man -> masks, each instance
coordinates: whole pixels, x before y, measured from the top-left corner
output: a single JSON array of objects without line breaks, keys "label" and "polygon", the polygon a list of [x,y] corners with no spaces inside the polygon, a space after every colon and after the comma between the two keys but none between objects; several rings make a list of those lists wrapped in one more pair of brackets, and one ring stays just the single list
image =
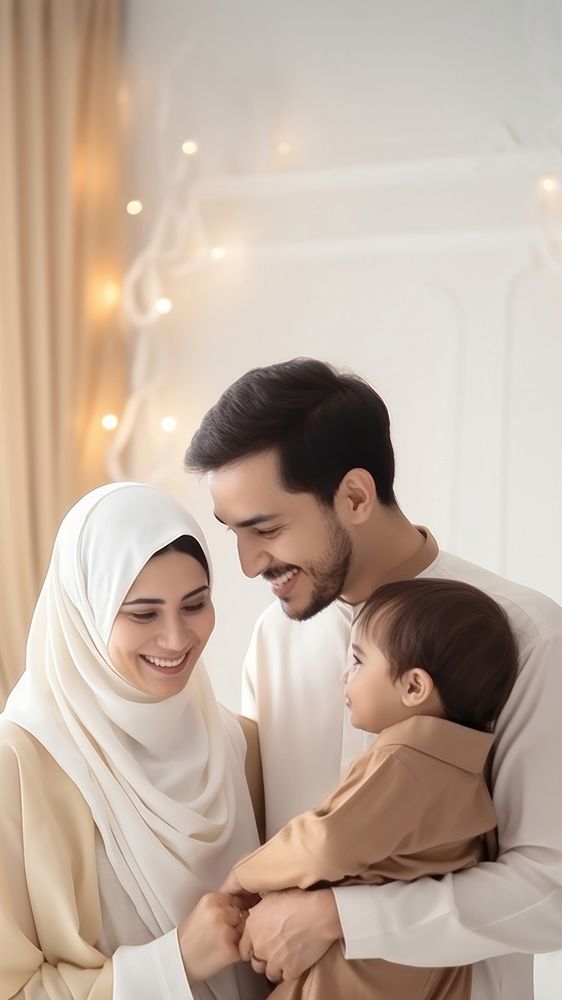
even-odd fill
[{"label": "man", "polygon": [[316,804],[338,782],[341,771],[364,747],[364,736],[353,731],[344,708],[339,678],[347,664],[352,613],[380,584],[419,575],[460,579],[482,588],[505,607],[520,645],[520,674],[498,724],[491,778],[499,828],[499,861],[442,878],[374,887],[350,886],[308,893],[295,890],[268,896],[251,912],[241,950],[273,979],[298,975],[341,937],[347,958],[380,958],[409,965],[442,966],[475,963],[472,997],[478,1000],[532,1000],[532,954],[562,948],[562,792],[557,771],[562,755],[562,729],[559,718],[562,701],[562,613],[549,599],[439,550],[430,533],[411,524],[398,507],[393,489],[394,463],[387,409],[375,391],[358,377],[340,373],[317,360],[299,359],[248,372],[229,388],[206,415],[186,455],[188,468],[208,474],[216,517],[235,532],[243,572],[268,579],[278,600],[258,621],[246,663],[244,710],[259,720],[269,836],[294,815]]}]

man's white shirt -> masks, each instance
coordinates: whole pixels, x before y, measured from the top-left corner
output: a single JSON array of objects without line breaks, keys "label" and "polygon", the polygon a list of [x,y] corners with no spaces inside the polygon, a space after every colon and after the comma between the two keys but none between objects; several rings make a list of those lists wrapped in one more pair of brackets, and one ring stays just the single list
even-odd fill
[{"label": "man's white shirt", "polygon": [[[549,955],[535,960],[535,989],[533,993],[533,954],[562,949],[562,610],[550,599],[443,551],[419,576],[465,580],[488,593],[505,608],[519,644],[521,666],[516,684],[496,727],[492,779],[500,846],[499,860],[437,880],[425,878],[411,884],[395,882],[382,886],[351,886],[334,889],[348,958],[378,958],[410,965],[443,966],[474,963],[472,1000],[558,1000],[562,994],[562,958]],[[348,658],[352,610],[339,601],[307,622],[291,621],[276,602],[259,618],[245,662],[242,712],[258,720],[264,775],[268,837],[295,815],[316,805],[338,782],[349,761],[362,752],[374,736],[352,729],[344,703],[341,677]]]}]

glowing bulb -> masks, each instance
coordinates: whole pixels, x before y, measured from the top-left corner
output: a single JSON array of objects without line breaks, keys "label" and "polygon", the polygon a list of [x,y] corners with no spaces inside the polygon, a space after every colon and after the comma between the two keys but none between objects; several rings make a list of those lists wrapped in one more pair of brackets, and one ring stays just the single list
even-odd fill
[{"label": "glowing bulb", "polygon": [[547,176],[541,180],[541,186],[544,191],[548,193],[554,192],[558,187],[558,182],[556,178]]},{"label": "glowing bulb", "polygon": [[280,141],[277,146],[277,150],[280,155],[287,155],[292,152],[292,148],[290,144],[286,141]]},{"label": "glowing bulb", "polygon": [[101,423],[103,428],[108,431],[113,430],[118,426],[119,422],[118,417],[112,413],[108,413],[103,416]]},{"label": "glowing bulb", "polygon": [[210,254],[213,259],[218,261],[223,259],[226,255],[226,251],[224,247],[216,246],[211,249]]},{"label": "glowing bulb", "polygon": [[195,141],[191,140],[186,140],[182,145],[183,152],[187,155],[192,155],[196,153],[198,149],[198,145]]},{"label": "glowing bulb", "polygon": [[177,426],[177,422],[176,418],[172,414],[167,416],[163,417],[160,423],[162,430],[169,433],[174,431]]},{"label": "glowing bulb", "polygon": [[142,202],[138,200],[134,199],[127,203],[126,210],[129,215],[137,215],[142,212],[143,208]]},{"label": "glowing bulb", "polygon": [[108,308],[115,306],[119,299],[120,295],[120,288],[117,282],[111,281],[106,281],[103,285],[100,291],[100,297],[102,304]]},{"label": "glowing bulb", "polygon": [[169,298],[165,297],[160,297],[155,303],[155,307],[158,312],[163,315],[169,313],[172,309],[172,302]]}]

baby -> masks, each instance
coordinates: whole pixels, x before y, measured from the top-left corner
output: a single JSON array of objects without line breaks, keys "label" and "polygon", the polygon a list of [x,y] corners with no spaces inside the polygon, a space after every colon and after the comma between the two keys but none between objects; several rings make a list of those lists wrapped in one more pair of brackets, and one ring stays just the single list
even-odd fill
[{"label": "baby", "polygon": [[[228,892],[262,893],[294,887],[307,888],[436,877],[496,858],[495,814],[484,772],[493,739],[491,730],[512,689],[517,673],[517,647],[504,611],[489,597],[470,585],[455,581],[419,578],[382,586],[368,600],[356,618],[352,634],[353,666],[344,674],[345,696],[353,727],[378,734],[370,749],[352,763],[342,782],[320,806],[293,819],[265,844],[236,865],[222,888]],[[300,979],[283,982],[272,991],[277,1000],[470,1000],[471,967],[425,968],[394,964],[379,959],[347,960],[338,941]]]}]

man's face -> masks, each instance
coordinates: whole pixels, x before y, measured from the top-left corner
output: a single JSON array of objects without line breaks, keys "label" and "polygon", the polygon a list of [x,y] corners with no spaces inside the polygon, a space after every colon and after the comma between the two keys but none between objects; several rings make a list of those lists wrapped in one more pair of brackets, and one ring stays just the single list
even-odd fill
[{"label": "man's face", "polygon": [[323,505],[311,493],[292,493],[285,490],[280,483],[275,452],[269,451],[245,459],[210,473],[209,481],[216,517],[236,533],[239,558],[243,572],[250,577],[262,576],[271,583],[273,594],[281,601],[283,609],[289,617],[300,620],[308,619],[326,607],[343,592],[352,561],[352,544],[350,536],[333,510]]}]

